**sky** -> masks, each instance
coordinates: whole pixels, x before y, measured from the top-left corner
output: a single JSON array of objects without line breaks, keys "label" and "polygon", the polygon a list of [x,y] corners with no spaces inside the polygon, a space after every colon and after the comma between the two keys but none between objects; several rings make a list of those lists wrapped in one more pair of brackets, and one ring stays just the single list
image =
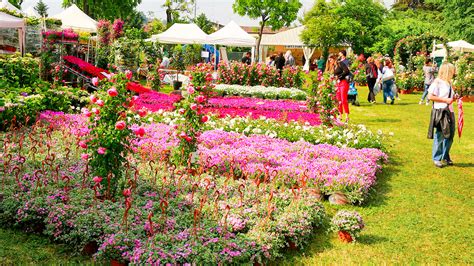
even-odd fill
[{"label": "sky", "polygon": [[[205,13],[208,18],[213,21],[222,24],[226,24],[232,20],[233,20],[238,24],[242,26],[258,26],[258,20],[252,20],[246,17],[242,17],[233,13],[232,6],[234,0],[196,0],[197,4],[197,14]],[[162,6],[165,0],[142,0],[142,3],[138,7],[139,10],[144,12],[148,16],[148,12],[153,12],[154,17],[165,19],[165,12]],[[61,6],[62,0],[42,0],[49,6],[48,15],[54,15],[61,12],[62,10]],[[303,5],[300,11],[300,17],[302,17],[305,11],[308,11],[312,6],[315,0],[300,0]],[[22,9],[25,10],[30,6],[35,6],[39,0],[23,0]],[[395,0],[384,0],[387,7],[391,6]]]}]

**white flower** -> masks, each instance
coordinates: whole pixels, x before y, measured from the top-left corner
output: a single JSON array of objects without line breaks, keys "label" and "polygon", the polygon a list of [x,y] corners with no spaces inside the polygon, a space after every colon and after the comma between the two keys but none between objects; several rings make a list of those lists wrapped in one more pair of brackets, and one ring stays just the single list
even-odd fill
[{"label": "white flower", "polygon": [[394,136],[394,133],[393,132],[389,132],[390,137],[391,136]]}]

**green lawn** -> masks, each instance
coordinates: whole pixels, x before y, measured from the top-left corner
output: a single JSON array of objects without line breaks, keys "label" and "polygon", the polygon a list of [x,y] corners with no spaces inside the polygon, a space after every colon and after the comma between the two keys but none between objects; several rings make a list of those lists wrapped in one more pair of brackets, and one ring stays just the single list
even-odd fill
[{"label": "green lawn", "polygon": [[[329,213],[333,214],[338,209],[346,208],[358,210],[365,218],[366,228],[356,244],[341,244],[334,233],[315,232],[314,239],[307,249],[288,253],[283,263],[288,265],[303,264],[307,265],[322,264],[376,263],[417,264],[423,263],[442,264],[473,264],[474,222],[474,203],[473,199],[474,181],[474,104],[465,103],[465,128],[461,141],[456,136],[451,155],[455,165],[441,169],[435,168],[431,160],[431,149],[432,141],[426,138],[430,110],[430,106],[418,105],[419,95],[401,95],[402,100],[393,105],[382,105],[381,95],[377,96],[378,104],[370,105],[365,101],[367,89],[359,89],[362,105],[358,107],[351,106],[351,123],[363,123],[376,132],[379,128],[385,133],[394,133],[388,140],[390,155],[390,162],[379,176],[378,184],[370,199],[365,205],[358,207],[351,206],[335,207],[325,203]],[[45,238],[25,234],[12,230],[0,229],[0,264],[26,264],[38,263],[45,264],[86,263],[91,261],[84,258],[68,257],[62,246],[50,244]]]}]

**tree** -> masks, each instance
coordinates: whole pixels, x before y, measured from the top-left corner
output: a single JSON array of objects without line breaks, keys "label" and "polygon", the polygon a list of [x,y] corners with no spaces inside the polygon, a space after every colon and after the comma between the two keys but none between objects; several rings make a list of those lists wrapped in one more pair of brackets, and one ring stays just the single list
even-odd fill
[{"label": "tree", "polygon": [[117,18],[126,18],[133,14],[135,15],[137,13],[133,13],[135,9],[141,2],[141,0],[109,0],[105,1],[101,0],[63,0],[63,7],[68,7],[75,4],[84,12],[91,17],[95,19],[104,19],[113,20]]},{"label": "tree", "polygon": [[40,0],[34,8],[38,13],[41,17],[48,17],[48,15],[47,10],[49,9],[47,5],[42,1],[44,0]]},{"label": "tree", "polygon": [[247,16],[253,19],[260,19],[260,27],[257,45],[257,58],[264,28],[267,25],[271,26],[273,30],[277,30],[285,26],[290,26],[292,22],[296,20],[298,12],[302,5],[299,0],[281,0],[277,1],[273,0],[261,0],[257,1],[253,0],[235,0],[233,7],[234,12],[242,16]]},{"label": "tree", "polygon": [[448,35],[451,39],[455,40],[459,39],[463,39],[471,43],[474,43],[474,2],[471,0],[429,0],[429,2],[441,7],[443,20],[441,23],[443,29]]},{"label": "tree", "polygon": [[206,33],[209,34],[213,32],[214,32],[214,26],[213,24],[207,17],[204,13],[201,13],[194,21],[194,23]]},{"label": "tree", "polygon": [[312,46],[321,48],[326,57],[329,47],[338,47],[345,44],[351,46],[356,53],[364,52],[366,48],[371,46],[376,39],[376,34],[375,29],[377,25],[382,24],[385,9],[378,1],[370,0],[342,0],[334,1],[317,0],[314,6],[309,12],[305,14],[304,23],[306,27],[302,34],[304,42]]},{"label": "tree", "polygon": [[149,21],[148,22],[144,27],[144,31],[148,33],[150,35],[152,35],[160,33],[164,31],[166,27],[165,26],[160,19],[153,19]]},{"label": "tree", "polygon": [[8,2],[9,2],[16,7],[16,8],[21,9],[21,5],[23,2],[23,0],[8,0]]},{"label": "tree", "polygon": [[174,23],[182,21],[182,20],[179,15],[190,15],[191,11],[192,8],[195,3],[195,0],[166,0],[162,7],[166,8],[166,18],[167,26],[169,27]]}]

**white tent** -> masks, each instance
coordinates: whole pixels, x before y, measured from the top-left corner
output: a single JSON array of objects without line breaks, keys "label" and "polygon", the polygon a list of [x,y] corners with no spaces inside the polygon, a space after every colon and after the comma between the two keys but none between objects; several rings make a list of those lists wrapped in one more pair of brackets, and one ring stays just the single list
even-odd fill
[{"label": "white tent", "polygon": [[256,44],[256,39],[252,36],[243,30],[238,24],[232,21],[225,26],[221,29],[209,35],[210,43],[212,44],[228,46],[247,47],[254,47]]},{"label": "white tent", "polygon": [[81,31],[92,32],[97,32],[97,22],[91,18],[81,10],[74,4],[73,4],[62,12],[52,17],[53,18],[58,19],[62,21],[62,29],[70,28]]},{"label": "white tent", "polygon": [[18,29],[19,41],[19,47],[22,54],[23,54],[24,50],[25,36],[25,23],[23,19],[15,17],[5,13],[1,12],[0,13],[0,28],[14,28]]},{"label": "white tent", "polygon": [[312,48],[305,45],[301,38],[301,34],[305,27],[304,26],[301,26],[285,31],[277,33],[273,35],[264,35],[261,42],[261,46],[273,46],[277,45],[288,46],[296,48],[302,48],[304,53],[305,61],[305,65],[303,66],[303,70],[309,70],[310,66],[310,60],[314,52],[315,48]]},{"label": "white tent", "polygon": [[161,43],[174,44],[204,44],[209,43],[209,36],[205,33],[195,24],[186,24],[174,23],[169,29],[162,33],[154,35],[146,41],[157,41]]},{"label": "white tent", "polygon": [[25,14],[29,17],[40,18],[40,16],[37,12],[33,7],[34,6],[30,6],[25,10]]},{"label": "white tent", "polygon": [[[452,51],[467,52],[474,52],[474,45],[467,42],[463,40],[457,40],[459,41],[447,42],[448,48],[449,46]],[[437,44],[436,47],[438,48],[442,48],[445,46],[442,44]]]},{"label": "white tent", "polygon": [[17,12],[15,13],[23,14],[23,12],[19,9],[15,7],[15,6],[8,2],[8,0],[2,0],[0,3],[0,9],[4,9],[4,8],[9,10],[10,11]]}]

